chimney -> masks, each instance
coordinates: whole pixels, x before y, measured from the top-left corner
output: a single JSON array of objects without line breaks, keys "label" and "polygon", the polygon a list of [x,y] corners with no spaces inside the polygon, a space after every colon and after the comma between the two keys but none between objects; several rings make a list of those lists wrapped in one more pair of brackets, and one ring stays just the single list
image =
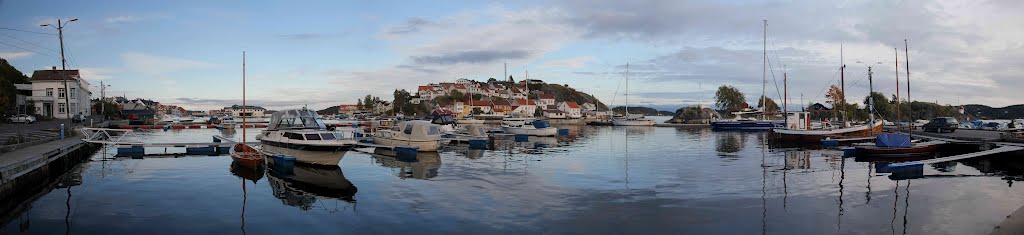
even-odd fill
[{"label": "chimney", "polygon": [[55,71],[56,71],[56,66],[52,66],[52,70]]}]

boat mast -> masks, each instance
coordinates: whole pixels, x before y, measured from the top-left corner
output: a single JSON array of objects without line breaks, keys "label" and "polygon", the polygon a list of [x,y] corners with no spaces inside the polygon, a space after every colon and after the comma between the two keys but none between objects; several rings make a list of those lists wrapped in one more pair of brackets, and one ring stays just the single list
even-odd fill
[{"label": "boat mast", "polygon": [[785,64],[784,66],[784,74],[783,105],[783,111],[782,109],[784,125],[788,128],[788,81]]},{"label": "boat mast", "polygon": [[[843,56],[843,48],[841,44],[841,88],[840,92],[842,96],[841,98],[841,102],[843,110],[842,109],[843,115],[842,126],[845,127],[848,119],[847,114],[848,116],[848,113],[845,96],[845,64]],[[835,107],[832,108],[835,109]]]},{"label": "boat mast", "polygon": [[868,70],[869,82],[869,106],[870,104],[869,113],[870,122],[869,131],[870,135],[874,135],[873,132],[875,121],[874,115],[875,111],[873,95],[873,88],[872,69],[869,65],[868,67],[869,71]]},{"label": "boat mast", "polygon": [[628,105],[629,105],[628,100],[628,82],[629,68],[629,64],[628,61],[626,65],[625,80],[625,90],[624,94],[625,104],[625,115],[627,119],[629,118]]},{"label": "boat mast", "polygon": [[[910,97],[910,83],[909,60],[909,56],[907,40],[905,38],[905,56],[907,85],[907,92],[909,119],[907,119],[911,122],[913,122],[913,116],[912,101]],[[913,126],[911,123],[911,128],[909,132],[910,134],[911,139],[912,137],[913,130]]]},{"label": "boat mast", "polygon": [[766,34],[767,20],[764,20],[763,31],[763,70],[762,93],[762,97],[761,101],[762,111],[762,120],[767,120],[767,114],[766,116],[767,111],[766,96],[765,94],[766,90],[766,73],[767,69],[766,38]]},{"label": "boat mast", "polygon": [[895,65],[896,73],[896,107],[896,113],[897,115],[896,124],[898,132],[901,130],[901,121],[900,108],[899,87],[899,74],[898,69],[899,65],[898,60],[898,49],[894,47],[894,50],[896,62],[895,61],[896,67]]},{"label": "boat mast", "polygon": [[241,114],[243,122],[242,129],[243,130],[242,141],[243,145],[246,141],[246,119],[245,115],[246,107],[246,89],[245,82],[246,84],[245,77],[245,51],[243,51],[243,61],[242,65],[243,69],[242,73],[243,77],[242,85],[243,89],[242,110]]}]

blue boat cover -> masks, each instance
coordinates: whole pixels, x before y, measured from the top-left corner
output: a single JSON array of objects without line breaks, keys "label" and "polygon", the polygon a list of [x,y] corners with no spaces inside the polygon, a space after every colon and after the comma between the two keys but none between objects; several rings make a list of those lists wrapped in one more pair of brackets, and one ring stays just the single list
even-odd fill
[{"label": "blue boat cover", "polygon": [[545,121],[541,120],[534,120],[532,123],[532,125],[537,129],[549,128],[549,124]]},{"label": "blue boat cover", "polygon": [[911,139],[909,136],[901,134],[878,134],[876,137],[876,146],[881,147],[911,147]]}]

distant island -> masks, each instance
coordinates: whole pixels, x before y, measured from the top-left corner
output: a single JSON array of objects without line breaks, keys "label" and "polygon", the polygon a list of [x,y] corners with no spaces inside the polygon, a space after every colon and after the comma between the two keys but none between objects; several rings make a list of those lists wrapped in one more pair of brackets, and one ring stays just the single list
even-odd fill
[{"label": "distant island", "polygon": [[[665,111],[660,111],[653,108],[638,106],[628,106],[629,113],[634,114],[642,114],[646,116],[673,116],[675,112]],[[613,113],[625,113],[625,106],[620,106],[612,108]]]}]

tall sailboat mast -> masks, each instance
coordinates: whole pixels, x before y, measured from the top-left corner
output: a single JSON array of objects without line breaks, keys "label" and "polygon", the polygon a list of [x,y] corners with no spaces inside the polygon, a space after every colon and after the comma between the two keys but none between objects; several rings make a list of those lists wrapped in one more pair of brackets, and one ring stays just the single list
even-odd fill
[{"label": "tall sailboat mast", "polygon": [[246,83],[245,68],[246,64],[245,59],[245,51],[243,51],[243,61],[242,66],[243,70],[242,73],[243,77],[242,86],[243,87],[242,112],[241,114],[243,122],[242,128],[243,132],[242,139],[242,143],[246,143],[246,117],[245,112],[247,108],[246,101]]},{"label": "tall sailboat mast", "polygon": [[[909,116],[908,120],[913,123],[913,116],[912,101],[910,95],[910,83],[909,60],[909,52],[907,40],[905,38],[905,56],[907,85],[907,91],[908,107]],[[909,131],[910,135],[911,139],[912,137],[913,129],[913,126],[911,126],[911,130]]]},{"label": "tall sailboat mast", "polygon": [[629,105],[628,100],[629,94],[628,96],[629,87],[628,89],[629,71],[629,65],[628,61],[626,65],[625,80],[625,90],[624,94],[625,98],[625,114],[626,118],[629,118],[628,105]]},{"label": "tall sailboat mast", "polygon": [[[845,64],[843,56],[843,48],[841,44],[841,88],[840,93],[842,93],[841,101],[843,110],[842,109],[843,114],[842,127],[846,127],[848,116],[847,118],[848,113],[845,96]],[[832,108],[835,109],[835,107]]]},{"label": "tall sailboat mast", "polygon": [[896,81],[896,91],[895,95],[896,101],[896,111],[897,117],[896,122],[897,130],[901,130],[901,116],[900,112],[899,83],[900,83],[899,78],[899,74],[898,69],[899,71],[898,54],[898,48],[894,48],[895,61]]},{"label": "tall sailboat mast", "polygon": [[767,20],[764,20],[763,31],[763,73],[761,105],[762,107],[762,120],[767,119],[767,115],[766,92],[766,79],[767,65],[766,42],[766,34]]}]

